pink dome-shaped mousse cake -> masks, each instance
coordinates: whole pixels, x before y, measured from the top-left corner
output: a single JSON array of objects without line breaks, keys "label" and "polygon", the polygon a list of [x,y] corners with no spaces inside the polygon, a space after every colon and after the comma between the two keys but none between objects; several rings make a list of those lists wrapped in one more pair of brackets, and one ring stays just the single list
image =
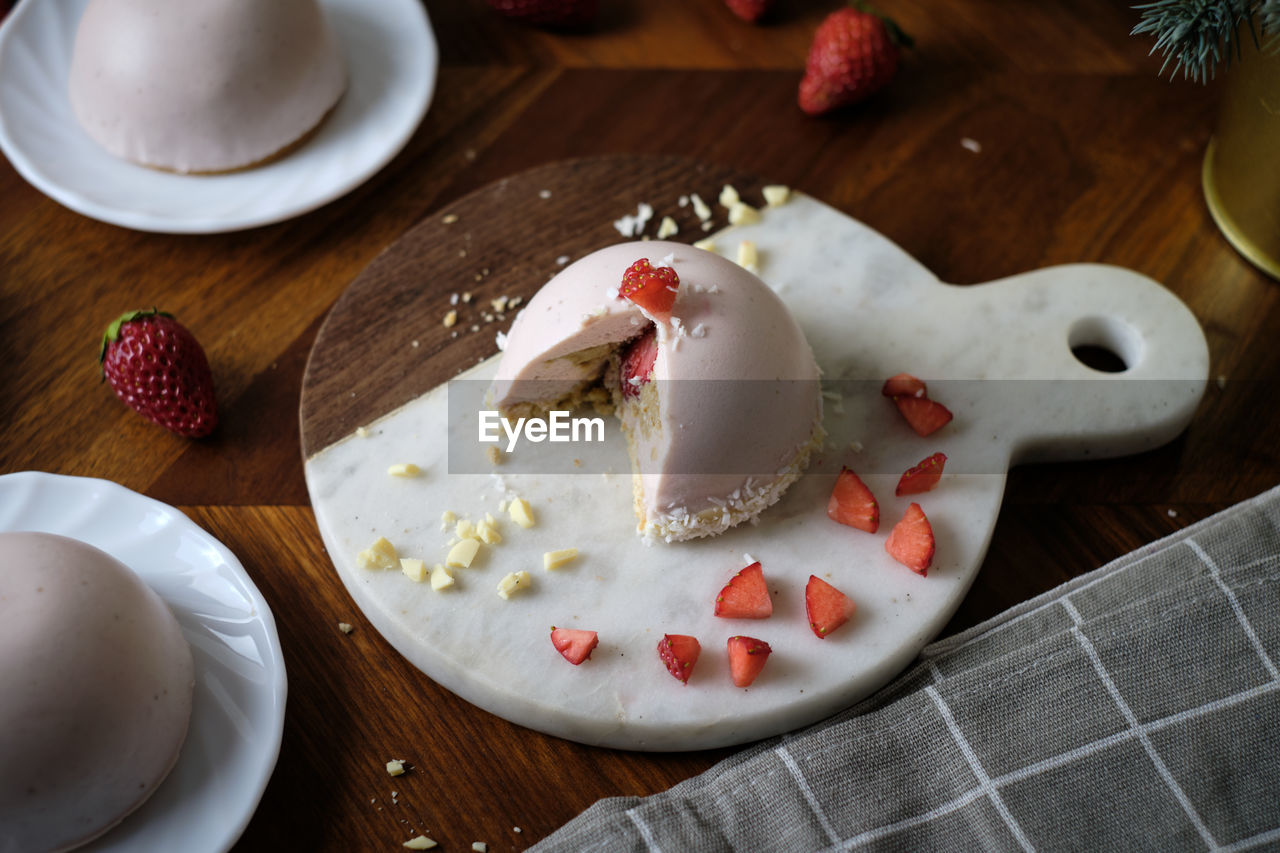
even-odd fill
[{"label": "pink dome-shaped mousse cake", "polygon": [[162,599],[131,570],[101,550],[67,537],[31,532],[0,532],[0,850],[39,853],[72,849],[105,833],[151,797],[174,765],[189,728],[194,682],[192,653],[174,616]]},{"label": "pink dome-shaped mousse cake", "polygon": [[[493,401],[511,417],[569,408],[607,391],[627,438],[634,476],[635,507],[640,534],[672,542],[717,534],[754,517],[778,500],[803,471],[824,438],[819,371],[804,334],[778,296],[757,276],[721,256],[680,243],[643,240],[600,249],[565,268],[531,299],[510,329],[493,388]],[[653,267],[670,266],[679,278],[670,314],[648,311],[618,292],[625,272],[638,259],[648,259]]]},{"label": "pink dome-shaped mousse cake", "polygon": [[77,30],[69,76],[69,93],[73,112],[86,133],[115,156],[150,167],[182,173],[226,172],[260,164],[284,153],[315,129],[338,101],[346,86],[346,69],[335,38],[316,0],[89,0]]}]

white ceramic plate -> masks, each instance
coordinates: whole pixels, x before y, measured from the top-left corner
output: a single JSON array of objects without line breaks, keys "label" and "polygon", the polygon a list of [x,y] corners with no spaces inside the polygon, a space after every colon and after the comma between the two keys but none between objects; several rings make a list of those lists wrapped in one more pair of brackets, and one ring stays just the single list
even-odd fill
[{"label": "white ceramic plate", "polygon": [[271,611],[237,559],[223,545],[177,510],[108,481],[30,472],[0,475],[0,531],[31,530],[65,535],[95,545],[129,566],[171,606],[192,649],[197,676],[190,729],[177,763],[155,794],[116,828],[83,849],[97,853],[178,850],[196,853],[229,850],[243,832],[260,800],[278,757],[283,728],[286,691],[285,667]]},{"label": "white ceramic plate", "polygon": [[321,0],[348,62],[348,90],[312,139],[286,157],[261,167],[225,175],[187,176],[152,170],[117,159],[88,138],[74,118],[67,94],[67,76],[76,29],[87,0],[22,0],[0,27],[0,148],[24,179],[64,206],[98,220],[139,230],[170,233],[211,233],[232,231],[276,222],[308,212],[347,193],[384,167],[405,145],[425,115],[435,87],[438,60],[437,47],[426,13],[419,0]]}]

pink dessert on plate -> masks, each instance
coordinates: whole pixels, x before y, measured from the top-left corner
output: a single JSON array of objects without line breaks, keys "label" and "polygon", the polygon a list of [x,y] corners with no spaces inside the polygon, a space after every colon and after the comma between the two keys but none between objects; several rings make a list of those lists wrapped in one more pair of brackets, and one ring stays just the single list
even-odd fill
[{"label": "pink dessert on plate", "polygon": [[[715,535],[754,517],[778,500],[803,471],[824,437],[818,367],[803,333],[777,295],[753,273],[717,255],[681,243],[643,240],[600,249],[565,268],[533,297],[512,325],[494,384],[494,402],[505,415],[519,417],[588,404],[612,408],[619,417],[630,452],[639,533],[671,542]],[[643,259],[639,283],[630,269]]]}]

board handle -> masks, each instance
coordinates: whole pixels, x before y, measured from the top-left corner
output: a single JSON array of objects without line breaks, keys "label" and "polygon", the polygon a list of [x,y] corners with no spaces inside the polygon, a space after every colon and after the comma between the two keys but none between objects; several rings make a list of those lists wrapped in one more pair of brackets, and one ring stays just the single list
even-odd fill
[{"label": "board handle", "polygon": [[[956,316],[965,318],[967,352],[958,352],[941,373],[952,378],[937,383],[939,395],[948,382],[964,386],[951,389],[975,427],[1007,451],[1009,464],[1034,461],[1113,457],[1148,450],[1172,440],[1187,427],[1203,395],[1209,372],[1208,345],[1199,323],[1184,303],[1155,280],[1126,268],[1099,264],[1075,264],[1051,267],[976,286],[948,288]],[[1077,354],[1085,347],[1110,352],[1118,369],[1104,370],[1087,365]]]}]

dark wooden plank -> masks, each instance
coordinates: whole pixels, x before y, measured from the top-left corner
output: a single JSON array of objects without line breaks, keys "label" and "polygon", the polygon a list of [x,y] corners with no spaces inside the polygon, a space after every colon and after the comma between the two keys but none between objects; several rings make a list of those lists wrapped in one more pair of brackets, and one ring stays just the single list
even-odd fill
[{"label": "dark wooden plank", "polygon": [[[691,207],[677,208],[678,196],[697,192],[712,205],[725,182],[757,197],[761,181],[737,171],[681,158],[616,155],[551,163],[508,177],[444,206],[380,255],[346,290],[320,328],[302,383],[300,415],[303,453],[307,457],[497,352],[495,333],[509,328],[513,314],[500,321],[486,321],[490,300],[499,296],[530,298],[558,268],[557,257],[578,258],[590,251],[625,239],[612,223],[644,201],[683,220],[681,234],[688,241],[703,236]],[[457,324],[449,329],[441,321],[450,310],[457,310]],[[456,306],[451,305],[451,294],[461,295]]]}]

